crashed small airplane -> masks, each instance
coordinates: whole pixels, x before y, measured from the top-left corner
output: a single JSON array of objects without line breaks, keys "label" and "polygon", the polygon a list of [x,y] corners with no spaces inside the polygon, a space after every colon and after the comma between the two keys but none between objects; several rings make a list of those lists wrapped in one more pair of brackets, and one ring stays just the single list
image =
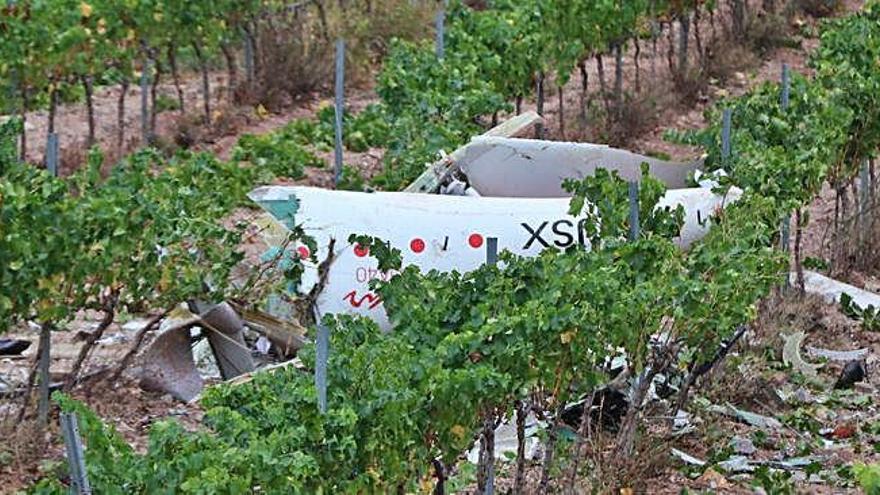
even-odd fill
[{"label": "crashed small airplane", "polygon": [[[700,187],[685,187],[700,168],[701,161],[676,164],[601,145],[516,139],[490,132],[477,138],[427,171],[411,189],[425,192],[352,192],[293,186],[268,186],[253,191],[249,196],[286,228],[300,227],[317,241],[318,252],[311,254],[305,246],[294,247],[303,258],[313,254],[320,260],[327,259],[332,238],[336,241],[326,283],[317,300],[318,313],[354,313],[371,317],[386,328],[390,325],[378,295],[369,289],[371,279],[386,279],[394,274],[380,272],[366,248],[346,242],[351,234],[368,235],[386,240],[402,251],[404,265],[413,264],[424,270],[472,271],[486,260],[486,239],[498,238],[498,249],[525,256],[535,256],[545,249],[562,249],[578,244],[589,247],[583,231],[583,221],[568,214],[569,195],[560,187],[564,179],[590,176],[598,167],[616,171],[626,180],[638,180],[641,164],[647,162],[651,174],[670,187],[658,206],[685,207],[685,224],[676,242],[686,248],[708,232],[708,218],[741,195],[741,191],[732,187],[724,196],[714,193],[711,182],[703,182]],[[500,126],[511,133],[531,127],[537,115],[525,115]],[[317,265],[307,266],[300,291],[308,292],[318,281]]]}]

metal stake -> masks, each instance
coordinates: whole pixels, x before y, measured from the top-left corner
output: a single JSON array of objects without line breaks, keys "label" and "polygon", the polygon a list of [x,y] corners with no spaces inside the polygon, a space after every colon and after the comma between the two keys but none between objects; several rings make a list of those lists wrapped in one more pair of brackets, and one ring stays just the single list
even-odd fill
[{"label": "metal stake", "polygon": [[57,133],[50,133],[47,138],[46,159],[46,167],[50,174],[56,177],[60,174],[58,173],[59,155],[59,138]]},{"label": "metal stake", "polygon": [[498,239],[494,237],[488,237],[487,240],[487,264],[493,265],[497,264],[498,256]]},{"label": "metal stake", "polygon": [[730,108],[723,110],[722,135],[722,161],[726,166],[731,154],[731,138],[732,116],[732,112]]},{"label": "metal stake", "polygon": [[344,81],[345,59],[345,39],[338,39],[336,44],[335,91],[335,185],[338,186],[343,170],[343,127],[344,105]]},{"label": "metal stake", "polygon": [[316,359],[315,380],[318,397],[318,405],[320,413],[326,413],[327,407],[327,370],[329,358],[329,329],[324,325],[318,322],[317,329],[316,354]]},{"label": "metal stake", "polygon": [[789,108],[790,100],[790,73],[788,64],[783,63],[782,68],[782,83],[781,106],[784,111]]},{"label": "metal stake", "polygon": [[445,16],[446,0],[440,2],[440,7],[435,19],[436,37],[436,55],[438,59],[443,59],[445,56]]},{"label": "metal stake", "polygon": [[151,69],[150,60],[149,58],[145,58],[143,64],[140,81],[141,97],[141,117],[142,139],[144,144],[148,144],[151,141],[149,133],[149,109],[148,102],[149,80],[149,73]]},{"label": "metal stake", "polygon": [[630,181],[628,185],[630,212],[629,218],[630,222],[629,240],[633,242],[639,239],[640,233],[640,223],[639,200],[639,183],[636,181]]},{"label": "metal stake", "polygon": [[88,480],[84,456],[84,451],[79,431],[78,420],[75,413],[61,413],[61,425],[66,449],[66,453],[70,471],[71,485],[71,492],[80,495],[91,495],[92,491]]}]

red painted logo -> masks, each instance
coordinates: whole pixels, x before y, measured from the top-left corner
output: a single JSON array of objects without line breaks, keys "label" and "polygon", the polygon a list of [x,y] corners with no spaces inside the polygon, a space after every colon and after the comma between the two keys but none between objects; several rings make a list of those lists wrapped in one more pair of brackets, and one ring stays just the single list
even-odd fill
[{"label": "red painted logo", "polygon": [[297,251],[301,259],[308,259],[310,255],[310,250],[305,246],[301,246],[297,248]]},{"label": "red painted logo", "polygon": [[357,257],[366,257],[369,253],[369,249],[365,247],[360,246],[359,244],[355,244],[354,248],[354,252]]},{"label": "red painted logo", "polygon": [[352,291],[345,295],[343,299],[348,301],[353,308],[361,308],[364,304],[368,304],[368,309],[373,309],[382,303],[380,296],[372,293],[368,293],[357,299],[357,291]]}]

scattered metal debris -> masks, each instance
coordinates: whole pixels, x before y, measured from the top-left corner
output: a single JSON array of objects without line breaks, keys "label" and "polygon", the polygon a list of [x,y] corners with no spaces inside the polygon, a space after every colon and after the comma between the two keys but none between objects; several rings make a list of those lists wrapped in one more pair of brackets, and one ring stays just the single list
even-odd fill
[{"label": "scattered metal debris", "polygon": [[178,321],[174,318],[170,318],[163,323],[157,336],[148,348],[139,356],[140,368],[140,385],[143,389],[167,393],[176,399],[188,402],[198,396],[204,386],[204,382],[195,364],[190,346],[190,328],[198,323],[198,318],[194,317]]},{"label": "scattered metal debris", "polygon": [[285,362],[267,366],[246,374],[241,375],[227,382],[229,384],[235,386],[244,384],[250,382],[258,375],[264,373],[269,373],[292,366],[302,371],[308,371],[299,359],[295,359]]},{"label": "scattered metal debris", "polygon": [[276,317],[268,313],[232,303],[232,307],[243,319],[247,327],[266,336],[282,356],[291,356],[308,343],[306,328],[295,321]]},{"label": "scattered metal debris", "polygon": [[0,339],[0,356],[16,356],[21,354],[31,346],[31,342],[26,340],[12,339]]},{"label": "scattered metal debris", "polygon": [[834,386],[835,389],[848,389],[852,388],[854,384],[862,381],[866,378],[867,373],[864,361],[859,360],[848,362],[842,371],[840,376]]},{"label": "scattered metal debris", "polygon": [[676,414],[673,420],[673,435],[681,435],[693,431],[696,427],[692,423],[690,418],[690,414],[683,410],[679,410]]},{"label": "scattered metal debris", "polygon": [[751,463],[747,457],[742,455],[735,455],[724,461],[720,462],[717,464],[720,469],[731,474],[740,473],[747,473],[755,471],[755,466]]},{"label": "scattered metal debris", "polygon": [[192,348],[192,352],[197,369],[203,378],[212,379],[222,379],[221,374],[209,342],[205,339],[200,339]]},{"label": "scattered metal debris", "polygon": [[862,360],[866,358],[870,352],[870,350],[866,348],[847,351],[842,351],[819,348],[808,346],[806,348],[808,353],[813,357],[826,359],[830,361],[847,362],[857,360]]},{"label": "scattered metal debris", "polygon": [[790,365],[799,372],[810,379],[817,379],[819,366],[810,364],[803,360],[800,354],[800,348],[805,338],[805,334],[802,330],[791,334],[782,336],[784,343],[782,357],[785,364]]},{"label": "scattered metal debris", "polygon": [[261,355],[266,356],[269,352],[271,348],[271,343],[264,335],[260,335],[255,344],[255,348]]},{"label": "scattered metal debris", "polygon": [[[512,419],[501,423],[495,430],[494,437],[494,453],[495,459],[506,459],[508,454],[516,454],[518,446],[515,419]],[[538,436],[538,431],[546,427],[546,423],[539,421],[535,415],[531,413],[526,417],[525,428],[525,460],[532,460],[539,459],[542,454],[542,444]],[[468,461],[478,465],[480,453],[480,440],[467,454]]]},{"label": "scattered metal debris", "polygon": [[213,351],[223,379],[227,380],[251,371],[255,369],[250,350],[246,344],[243,335],[244,323],[234,309],[227,302],[206,308],[200,307],[200,325],[208,330],[207,337]]},{"label": "scattered metal debris", "polygon": [[754,464],[767,466],[772,468],[788,470],[800,470],[823,460],[821,457],[815,456],[807,456],[803,457],[797,457],[781,460],[754,461]]},{"label": "scattered metal debris", "polygon": [[618,428],[629,407],[629,401],[626,393],[607,387],[598,390],[593,394],[589,394],[581,400],[566,406],[561,415],[562,422],[577,431],[580,426],[586,404],[590,397],[594,398],[590,407],[590,414],[592,422],[612,431]]},{"label": "scattered metal debris", "polygon": [[[840,302],[841,295],[845,293],[851,298],[853,304],[859,308],[864,309],[871,306],[880,307],[880,295],[864,290],[854,286],[837,281],[813,271],[804,271],[805,291],[811,294],[815,294],[820,296],[830,303],[835,303]],[[797,275],[792,272],[790,276],[792,283],[796,283]]]},{"label": "scattered metal debris", "polygon": [[736,454],[750,456],[757,452],[757,449],[752,441],[748,438],[740,436],[734,436],[731,440],[729,444],[730,446]]},{"label": "scattered metal debris", "polygon": [[715,405],[710,406],[708,410],[718,413],[724,414],[735,418],[748,424],[759,428],[773,430],[781,429],[783,425],[780,421],[775,418],[761,415],[747,411],[739,409],[728,403],[723,406]]},{"label": "scattered metal debris", "polygon": [[672,455],[677,458],[690,465],[701,466],[705,466],[707,462],[702,460],[677,449],[673,448],[671,451]]}]

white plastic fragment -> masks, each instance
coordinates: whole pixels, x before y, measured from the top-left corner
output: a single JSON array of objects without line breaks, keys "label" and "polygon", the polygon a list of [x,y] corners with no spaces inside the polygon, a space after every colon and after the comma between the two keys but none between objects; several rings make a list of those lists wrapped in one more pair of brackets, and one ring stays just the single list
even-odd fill
[{"label": "white plastic fragment", "polygon": [[761,464],[778,469],[795,470],[804,468],[812,464],[822,461],[822,458],[815,456],[805,456],[803,457],[797,457],[776,461],[774,460],[762,461]]},{"label": "white plastic fragment", "polygon": [[870,350],[866,348],[847,351],[842,351],[818,348],[807,346],[806,348],[808,353],[812,356],[818,358],[824,358],[830,361],[847,362],[865,359],[869,355]]},{"label": "white plastic fragment", "polygon": [[737,455],[719,463],[718,462],[718,467],[724,471],[730,473],[738,473],[751,472],[755,470],[755,467],[749,462],[748,458],[742,455]]},{"label": "white plastic fragment", "polygon": [[261,335],[257,340],[255,344],[255,347],[258,352],[263,355],[267,355],[271,347],[271,343],[266,337]]},{"label": "white plastic fragment", "polygon": [[678,431],[687,428],[691,425],[690,414],[683,410],[679,410],[676,415],[673,421],[673,430],[677,432]]},{"label": "white plastic fragment", "polygon": [[[514,456],[517,452],[517,436],[515,418],[501,423],[495,431],[494,438],[495,436],[494,452],[495,458],[501,460],[506,459],[511,452]],[[534,460],[539,458],[541,454],[541,443],[537,435],[539,429],[544,428],[546,425],[535,417],[531,412],[526,418],[525,427],[525,456],[526,460]],[[468,461],[476,465],[479,461],[479,456],[481,441],[478,441],[471,450],[467,454]]]},{"label": "white plastic fragment", "polygon": [[726,404],[723,406],[713,405],[708,408],[711,411],[733,417],[742,421],[752,426],[764,429],[776,430],[782,428],[782,423],[775,418],[761,415],[747,411],[739,409],[730,404]]},{"label": "white plastic fragment", "polygon": [[791,334],[782,336],[784,343],[782,356],[784,363],[791,366],[805,376],[812,379],[818,378],[818,370],[821,366],[812,365],[803,360],[800,354],[800,348],[805,338],[805,334],[802,330]]},{"label": "white plastic fragment", "polygon": [[[839,303],[841,295],[845,293],[851,297],[853,304],[862,309],[872,306],[876,308],[880,308],[880,295],[856,287],[830,278],[812,271],[804,271],[805,292],[818,295],[825,299],[828,303]],[[796,273],[791,273],[790,278],[793,284],[797,282],[797,278]]]},{"label": "white plastic fragment", "polygon": [[200,339],[192,348],[192,352],[196,367],[201,375],[205,378],[220,379],[221,374],[212,350],[210,345],[207,339]]},{"label": "white plastic fragment", "polygon": [[564,179],[579,179],[593,175],[598,168],[616,171],[626,180],[639,180],[641,176],[641,165],[647,162],[651,174],[672,189],[687,187],[689,176],[703,164],[699,160],[686,163],[669,162],[600,144],[564,142],[496,137],[477,137],[470,142],[465,151],[464,157],[455,162],[468,178],[469,183],[484,196],[503,197],[565,197],[569,195],[562,187]]},{"label": "white plastic fragment", "polygon": [[694,173],[694,179],[700,187],[709,188],[720,187],[720,180],[728,176],[725,170],[720,169],[710,172],[704,172],[698,169]]},{"label": "white plastic fragment", "polygon": [[706,462],[677,449],[673,448],[671,450],[672,455],[677,458],[690,465],[701,466],[705,466]]}]

